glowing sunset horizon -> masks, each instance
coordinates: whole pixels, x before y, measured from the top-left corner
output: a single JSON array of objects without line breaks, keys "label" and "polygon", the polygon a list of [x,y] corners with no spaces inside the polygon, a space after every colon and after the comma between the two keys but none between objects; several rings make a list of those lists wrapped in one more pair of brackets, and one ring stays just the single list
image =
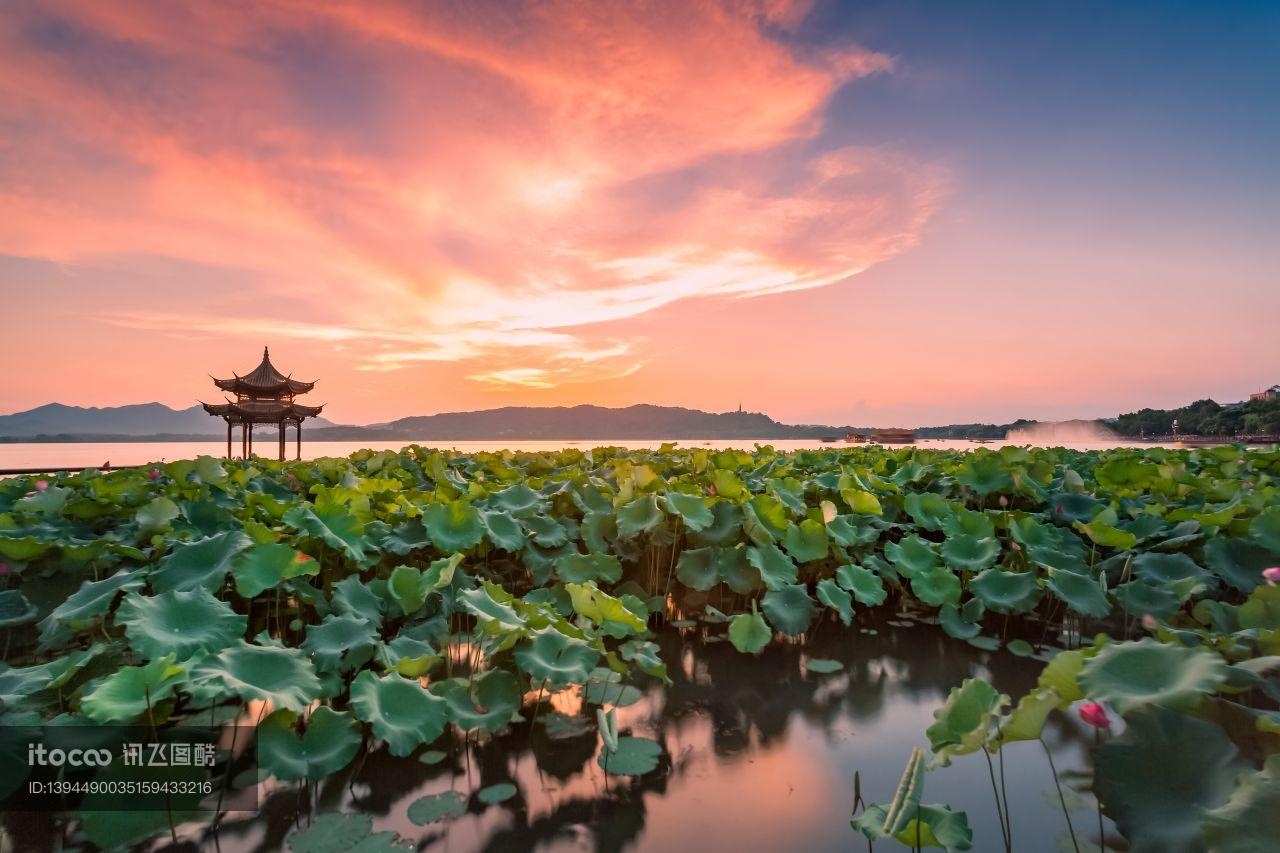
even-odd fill
[{"label": "glowing sunset horizon", "polygon": [[1276,168],[1279,11],[1262,6],[1168,12],[1159,6],[962,8],[774,0],[633,5],[618,3],[140,3],[18,2],[0,17],[0,320],[14,368],[0,373],[0,415],[50,403],[107,406],[156,400],[181,409],[208,395],[207,377],[252,369],[266,344],[277,364],[319,384],[312,395],[341,424],[510,405],[658,404],[727,412],[741,404],[787,423],[925,424],[1095,417],[1209,397],[1231,402],[1278,381],[1280,171]]}]

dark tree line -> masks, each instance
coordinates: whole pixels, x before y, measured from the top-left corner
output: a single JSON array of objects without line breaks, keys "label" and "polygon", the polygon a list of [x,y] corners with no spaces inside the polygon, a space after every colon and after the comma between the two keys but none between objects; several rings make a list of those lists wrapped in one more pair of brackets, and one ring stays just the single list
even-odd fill
[{"label": "dark tree line", "polygon": [[1120,415],[1111,426],[1118,433],[1128,436],[1172,434],[1174,419],[1178,420],[1178,433],[1219,436],[1280,434],[1280,399],[1248,401],[1240,405],[1225,407],[1212,400],[1204,399],[1178,409],[1160,410],[1145,408],[1135,412]]}]

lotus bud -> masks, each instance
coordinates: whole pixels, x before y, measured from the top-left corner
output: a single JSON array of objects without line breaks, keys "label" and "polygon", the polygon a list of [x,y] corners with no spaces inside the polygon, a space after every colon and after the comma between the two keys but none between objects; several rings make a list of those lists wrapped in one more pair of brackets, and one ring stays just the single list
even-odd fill
[{"label": "lotus bud", "polygon": [[42,492],[46,490],[48,486],[48,482],[45,480],[38,480],[35,484],[36,490]]},{"label": "lotus bud", "polygon": [[1100,704],[1093,702],[1088,702],[1081,706],[1079,710],[1079,714],[1082,720],[1089,725],[1099,729],[1109,728],[1110,724],[1109,718],[1105,710]]},{"label": "lotus bud", "polygon": [[1150,632],[1154,632],[1158,630],[1159,626],[1158,620],[1150,614],[1144,614],[1141,621],[1143,628]]},{"label": "lotus bud", "polygon": [[160,472],[158,468],[152,467],[148,472],[148,478],[153,481],[157,480],[160,476]]},{"label": "lotus bud", "polygon": [[1010,545],[1011,550],[1016,551],[1021,551],[1021,546],[1016,542],[1011,542]]},{"label": "lotus bud", "polygon": [[998,499],[998,503],[1001,508],[1004,508],[1008,506],[1009,502],[1007,497],[1001,494]]},{"label": "lotus bud", "polygon": [[1262,575],[1268,585],[1273,587],[1280,583],[1280,567],[1271,567],[1263,570]]}]

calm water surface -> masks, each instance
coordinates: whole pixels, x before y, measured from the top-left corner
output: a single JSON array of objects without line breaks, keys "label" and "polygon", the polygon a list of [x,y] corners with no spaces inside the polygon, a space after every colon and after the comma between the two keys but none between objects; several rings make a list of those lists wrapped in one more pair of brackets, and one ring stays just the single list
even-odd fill
[{"label": "calm water surface", "polygon": [[[225,451],[225,443],[218,440],[206,442],[28,443],[0,443],[0,469],[48,467],[53,468],[79,468],[105,465],[136,465],[193,458],[199,455],[221,456]],[[505,450],[553,451],[565,448],[589,449],[606,445],[640,449],[657,449],[664,441],[615,440],[556,441],[421,441],[423,446],[470,452]],[[399,450],[413,442],[309,442],[303,441],[303,458],[344,457],[362,448]],[[864,445],[832,444],[816,440],[762,440],[758,443],[770,445],[779,450],[856,448]],[[735,448],[752,449],[756,441],[742,439],[682,440],[673,442],[682,447]],[[1095,450],[1126,446],[1154,446],[1116,441],[1053,441],[1040,442],[1045,446],[1060,446],[1083,450]],[[979,443],[970,441],[922,440],[913,446],[923,448],[968,450],[980,447],[999,448],[1004,442]],[[275,446],[269,441],[254,448],[271,456]]]},{"label": "calm water surface", "polygon": [[[480,744],[454,739],[451,757],[436,766],[374,750],[305,796],[293,785],[265,782],[259,815],[228,815],[215,839],[193,829],[183,843],[223,851],[282,850],[287,834],[315,811],[361,811],[373,816],[375,831],[393,830],[422,849],[449,851],[541,850],[668,851],[684,849],[750,851],[863,850],[866,842],[848,826],[857,770],[868,802],[889,802],[912,747],[927,744],[924,732],[950,689],[970,674],[986,677],[1015,698],[1035,682],[1041,662],[973,648],[926,624],[895,628],[877,620],[848,630],[828,621],[818,627],[807,647],[770,645],[759,658],[739,654],[726,642],[705,642],[694,629],[682,639],[673,628],[659,634],[674,684],[648,683],[640,701],[618,711],[620,728],[661,742],[668,756],[658,770],[640,780],[605,776],[596,762],[600,740],[594,728],[577,737],[550,741],[541,726],[521,726]],[[1041,745],[1031,741],[1006,748],[1006,774],[1017,851],[1054,851],[1067,831]],[[927,775],[924,799],[967,811],[978,852],[1001,848],[985,759],[971,754]],[[418,828],[407,819],[407,807],[419,797],[452,789],[468,794],[500,782],[514,782],[520,793],[505,803],[485,807],[472,797],[467,815]],[[1090,736],[1075,719],[1055,714],[1045,732],[1060,771],[1085,770]],[[20,851],[52,847],[45,817],[9,818]],[[1097,838],[1097,822],[1088,801],[1069,792],[1077,834]],[[846,664],[841,672],[819,676],[801,668],[807,656],[834,658]],[[551,702],[561,712],[578,713],[582,703],[568,691]],[[895,842],[879,842],[877,850],[906,849]]]}]

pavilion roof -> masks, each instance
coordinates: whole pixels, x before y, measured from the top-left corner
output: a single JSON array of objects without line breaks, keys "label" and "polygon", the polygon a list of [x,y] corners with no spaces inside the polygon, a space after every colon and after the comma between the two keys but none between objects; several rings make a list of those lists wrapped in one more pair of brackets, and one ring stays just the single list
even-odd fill
[{"label": "pavilion roof", "polygon": [[214,378],[214,383],[219,389],[233,393],[252,395],[295,394],[308,393],[316,383],[295,380],[279,371],[270,361],[269,349],[265,346],[262,361],[254,370],[245,375],[236,374],[230,379],[222,379]]},{"label": "pavilion roof", "polygon": [[245,400],[233,401],[229,400],[222,404],[201,403],[206,412],[211,415],[229,418],[234,421],[240,421],[256,423],[276,423],[286,420],[299,420],[320,415],[324,406],[306,406],[290,401],[268,400]]}]

